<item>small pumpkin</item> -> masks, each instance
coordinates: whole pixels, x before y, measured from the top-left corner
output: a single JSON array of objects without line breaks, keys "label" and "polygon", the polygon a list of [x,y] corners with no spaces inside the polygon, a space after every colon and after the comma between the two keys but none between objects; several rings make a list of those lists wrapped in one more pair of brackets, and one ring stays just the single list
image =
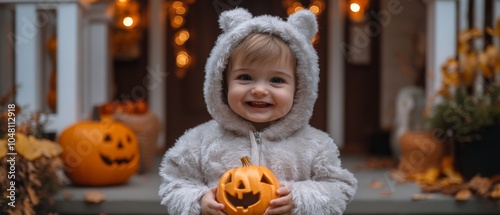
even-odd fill
[{"label": "small pumpkin", "polygon": [[105,119],[101,121],[91,121],[79,122],[64,130],[59,137],[58,141],[63,149],[61,156],[66,168],[65,169],[66,174],[71,181],[76,185],[89,186],[101,186],[122,184],[128,181],[130,177],[137,172],[139,165],[139,148],[137,138],[133,131],[121,123],[109,119]]},{"label": "small pumpkin", "polygon": [[281,186],[271,170],[263,166],[256,166],[252,165],[248,157],[241,157],[242,167],[231,169],[225,172],[221,177],[219,181],[216,196],[217,201],[221,203],[225,206],[225,211],[228,215],[245,214],[263,214],[268,207],[272,199],[278,198],[277,189]]},{"label": "small pumpkin", "polygon": [[135,102],[135,113],[138,114],[144,114],[149,110],[148,105],[146,101],[142,99],[140,99]]}]

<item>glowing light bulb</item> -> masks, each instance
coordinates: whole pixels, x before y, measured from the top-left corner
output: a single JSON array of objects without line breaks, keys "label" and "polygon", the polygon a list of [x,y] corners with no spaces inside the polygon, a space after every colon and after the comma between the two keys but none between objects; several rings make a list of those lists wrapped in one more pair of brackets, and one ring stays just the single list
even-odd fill
[{"label": "glowing light bulb", "polygon": [[131,17],[125,17],[123,20],[123,25],[127,27],[131,27],[133,25],[134,21]]},{"label": "glowing light bulb", "polygon": [[172,27],[177,28],[178,28],[183,25],[184,21],[184,18],[182,16],[178,15],[174,16],[174,17],[171,23]]},{"label": "glowing light bulb", "polygon": [[190,57],[188,53],[184,51],[180,51],[177,55],[176,59],[176,63],[178,67],[184,67],[188,65],[190,61]]},{"label": "glowing light bulb", "polygon": [[357,3],[352,3],[350,6],[351,11],[356,13],[360,11],[361,8],[359,4]]},{"label": "glowing light bulb", "polygon": [[309,9],[315,14],[318,15],[320,11],[320,8],[318,6],[314,5],[312,7],[311,5]]}]

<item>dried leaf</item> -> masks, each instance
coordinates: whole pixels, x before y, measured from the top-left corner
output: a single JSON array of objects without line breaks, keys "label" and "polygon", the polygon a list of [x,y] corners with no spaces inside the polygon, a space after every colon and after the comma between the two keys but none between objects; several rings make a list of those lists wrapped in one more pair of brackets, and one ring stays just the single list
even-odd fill
[{"label": "dried leaf", "polygon": [[417,193],[418,194],[413,194],[412,196],[412,200],[416,201],[429,199],[430,195],[429,194]]},{"label": "dried leaf", "polygon": [[470,197],[472,194],[472,192],[468,189],[463,189],[465,190],[460,190],[455,196],[455,200],[460,201],[467,201]]},{"label": "dried leaf", "polygon": [[8,144],[6,139],[0,139],[0,159],[6,156],[8,152]]},{"label": "dried leaf", "polygon": [[491,180],[488,178],[484,178],[479,176],[475,176],[470,180],[469,184],[471,188],[472,189],[476,191],[480,196],[486,197],[488,196],[488,192],[492,184]]},{"label": "dried leaf", "polygon": [[442,188],[441,193],[445,194],[446,195],[454,195],[458,193],[460,191],[465,189],[469,189],[467,185],[465,184],[452,184],[454,185],[447,186]]},{"label": "dried leaf", "polygon": [[29,176],[30,182],[37,186],[38,187],[42,187],[42,183],[41,182],[38,178],[38,174],[30,174]]},{"label": "dried leaf", "polygon": [[490,193],[490,197],[495,199],[499,199],[500,197],[500,184],[496,184],[494,187],[493,191]]},{"label": "dried leaf", "polygon": [[398,170],[393,170],[395,171],[391,171],[390,176],[391,178],[400,183],[405,183],[407,180],[406,176],[402,171]]},{"label": "dried leaf", "polygon": [[92,190],[94,191],[90,191],[85,194],[85,201],[91,203],[97,204],[105,200],[105,195],[100,192],[96,190]]},{"label": "dried leaf", "polygon": [[376,189],[380,188],[384,186],[384,183],[377,180],[373,180],[370,184],[370,188],[372,189]]},{"label": "dried leaf", "polygon": [[30,202],[28,198],[25,198],[23,202],[24,204],[23,203],[24,207],[23,205],[24,213],[22,214],[27,215],[34,215],[35,213],[33,209],[33,205]]},{"label": "dried leaf", "polygon": [[382,158],[373,157],[368,159],[367,164],[368,167],[374,169],[379,169],[390,168],[394,166],[395,161],[390,157]]},{"label": "dried leaf", "polygon": [[43,156],[47,158],[50,158],[58,156],[62,151],[61,147],[57,144],[49,140],[45,139],[41,139],[40,142],[40,150]]},{"label": "dried leaf", "polygon": [[443,186],[439,183],[434,184],[424,185],[422,188],[422,192],[427,193],[432,193],[441,192],[443,188]]},{"label": "dried leaf", "polygon": [[439,169],[435,168],[429,168],[424,174],[420,174],[416,177],[416,181],[417,183],[426,184],[435,184],[439,177],[440,173]]},{"label": "dried leaf", "polygon": [[71,193],[67,193],[67,192],[63,194],[63,199],[68,200],[72,199],[73,198],[73,194]]},{"label": "dried leaf", "polygon": [[39,141],[34,137],[32,136],[25,136],[24,134],[18,133],[16,136],[16,151],[25,158],[31,161],[32,161],[40,157],[42,153],[40,149],[39,151],[40,145]]},{"label": "dried leaf", "polygon": [[27,189],[30,199],[33,204],[34,205],[38,205],[39,203],[39,198],[38,198],[36,193],[34,189],[32,187],[28,187],[28,189]]}]

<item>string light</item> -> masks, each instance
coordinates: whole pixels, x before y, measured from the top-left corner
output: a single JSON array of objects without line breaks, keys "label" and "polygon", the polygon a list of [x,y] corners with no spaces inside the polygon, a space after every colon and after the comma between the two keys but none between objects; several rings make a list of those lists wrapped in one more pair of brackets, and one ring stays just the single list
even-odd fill
[{"label": "string light", "polygon": [[133,18],[132,18],[128,16],[124,18],[123,21],[123,25],[127,27],[131,27],[132,26],[134,22]]},{"label": "string light", "polygon": [[185,51],[180,51],[177,53],[176,60],[176,65],[181,68],[187,66],[190,62],[191,58],[187,52]]},{"label": "string light", "polygon": [[176,0],[168,2],[168,12],[170,20],[170,25],[173,29],[175,33],[174,34],[173,43],[174,49],[174,53],[176,53],[176,62],[177,70],[175,73],[177,78],[181,78],[185,77],[187,69],[191,63],[192,59],[189,53],[185,47],[186,42],[190,39],[190,33],[188,29],[182,28],[185,23],[185,17],[188,12],[188,6],[196,1],[192,0]]},{"label": "string light", "polygon": [[[300,1],[296,0],[283,0],[283,5],[286,9],[287,10],[287,14],[289,15],[305,8]],[[324,9],[325,3],[324,5],[324,0],[313,0],[307,8],[317,16],[321,15]]]},{"label": "string light", "polygon": [[140,56],[140,48],[139,44],[142,37],[141,35],[142,29],[140,25],[140,5],[138,1],[134,0],[115,0],[114,19],[115,23],[112,30],[112,44],[111,48],[113,55],[116,59],[122,59],[124,60],[135,59]]},{"label": "string light", "polygon": [[[305,8],[298,0],[283,0],[283,5],[286,9],[287,10],[287,14],[290,15],[296,12]],[[324,5],[324,0],[313,0],[307,8],[317,16],[320,16],[324,10],[325,4]],[[316,34],[312,41],[311,41],[314,45],[319,39],[319,34]]]},{"label": "string light", "polygon": [[351,11],[356,13],[359,12],[361,7],[360,6],[358,3],[352,3],[350,6]]},{"label": "string light", "polygon": [[369,4],[369,0],[350,0],[349,4],[349,16],[352,21],[357,22],[363,21],[365,16],[365,11]]}]

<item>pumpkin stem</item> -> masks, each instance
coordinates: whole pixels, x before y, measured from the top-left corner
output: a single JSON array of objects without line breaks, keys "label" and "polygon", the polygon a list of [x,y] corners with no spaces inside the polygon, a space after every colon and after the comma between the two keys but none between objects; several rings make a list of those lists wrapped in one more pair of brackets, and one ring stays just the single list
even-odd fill
[{"label": "pumpkin stem", "polygon": [[242,163],[242,166],[245,167],[251,166],[252,164],[249,157],[248,156],[244,156],[246,157],[243,157],[240,159]]}]

